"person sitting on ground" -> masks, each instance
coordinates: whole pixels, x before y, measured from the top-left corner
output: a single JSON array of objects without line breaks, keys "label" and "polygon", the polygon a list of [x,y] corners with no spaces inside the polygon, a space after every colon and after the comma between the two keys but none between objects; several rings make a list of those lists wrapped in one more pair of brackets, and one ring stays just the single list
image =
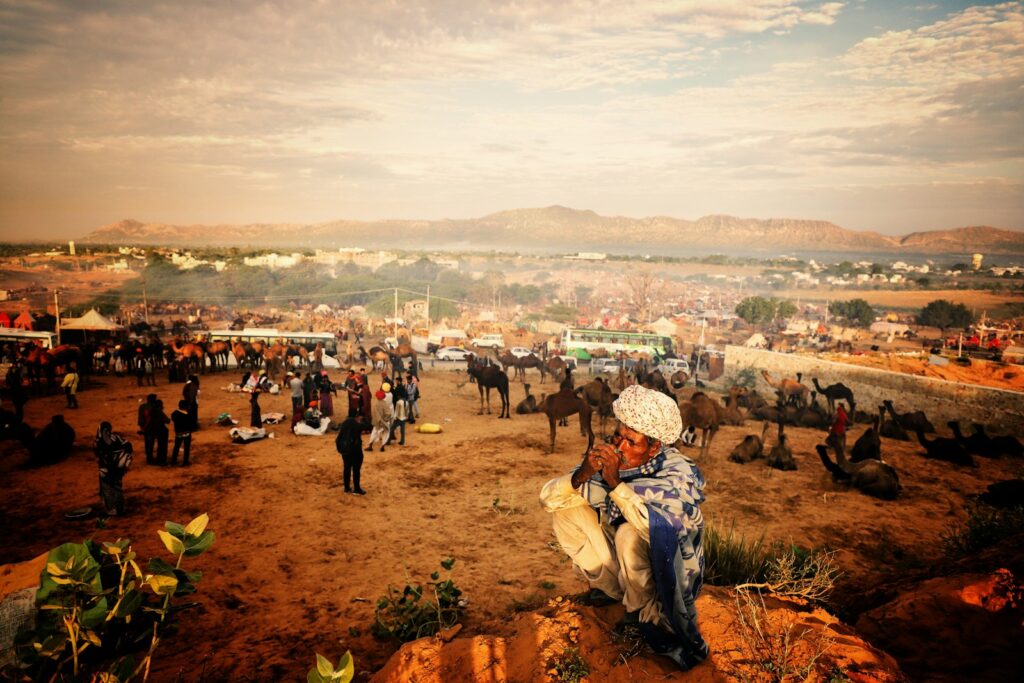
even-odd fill
[{"label": "person sitting on ground", "polygon": [[126,510],[123,484],[123,479],[132,463],[133,453],[132,444],[119,435],[113,432],[111,423],[103,421],[97,432],[94,447],[98,462],[100,495],[107,516],[124,515]]},{"label": "person sitting on ground", "polygon": [[44,427],[35,438],[30,453],[33,464],[40,465],[54,463],[67,458],[71,453],[76,435],[74,430],[65,420],[63,414],[58,414],[51,417],[51,422]]},{"label": "person sitting on ground", "polygon": [[702,585],[704,521],[699,507],[703,500],[704,478],[697,466],[673,447],[683,429],[676,401],[661,393],[637,385],[625,389],[612,406],[619,424],[612,444],[600,444],[586,454],[576,470],[546,483],[540,495],[542,506],[553,515],[554,532],[560,544],[591,585],[591,591],[578,601],[598,607],[622,601],[627,611],[619,629],[635,624],[655,652],[669,656],[683,669],[692,668],[707,658],[709,650],[698,629],[695,602]]},{"label": "person sitting on ground", "polygon": [[321,421],[322,415],[319,409],[319,402],[313,399],[303,414],[303,422],[308,426],[315,429],[319,429],[321,425]]}]

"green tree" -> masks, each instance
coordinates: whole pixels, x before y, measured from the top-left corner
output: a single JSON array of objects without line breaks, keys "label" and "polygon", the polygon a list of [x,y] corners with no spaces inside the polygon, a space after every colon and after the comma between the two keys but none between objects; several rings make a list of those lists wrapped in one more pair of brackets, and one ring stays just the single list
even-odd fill
[{"label": "green tree", "polygon": [[940,299],[931,302],[924,307],[918,317],[919,324],[937,327],[944,332],[949,328],[965,328],[974,322],[974,317],[964,304],[954,304],[948,300]]},{"label": "green tree", "polygon": [[752,296],[744,299],[738,303],[735,309],[735,314],[748,323],[755,326],[764,323],[769,322],[775,318],[776,306],[774,300],[758,296]]},{"label": "green tree", "polygon": [[797,307],[791,300],[781,300],[776,303],[775,319],[786,319],[794,316],[797,312]]},{"label": "green tree", "polygon": [[875,318],[875,311],[866,300],[858,298],[847,301],[834,301],[829,303],[829,313],[836,317],[844,319],[853,325],[861,327],[869,327]]},{"label": "green tree", "polygon": [[553,320],[560,322],[570,322],[575,320],[578,315],[578,310],[570,306],[556,304],[547,306],[544,310],[544,317]]}]

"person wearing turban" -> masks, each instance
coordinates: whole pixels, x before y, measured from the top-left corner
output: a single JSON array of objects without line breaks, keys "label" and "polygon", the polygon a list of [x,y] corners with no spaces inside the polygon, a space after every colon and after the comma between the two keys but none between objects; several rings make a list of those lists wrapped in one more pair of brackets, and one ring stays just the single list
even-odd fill
[{"label": "person wearing turban", "polygon": [[704,477],[694,462],[675,449],[683,427],[676,402],[662,393],[639,386],[627,387],[612,406],[619,424],[611,443],[592,448],[572,472],[547,483],[541,493],[541,505],[553,515],[554,532],[561,546],[592,587],[578,602],[598,606],[621,602],[627,610],[620,627],[635,624],[654,651],[671,657],[685,671],[707,659],[709,649],[698,629],[695,602],[703,583],[704,559],[702,545],[704,522],[699,505],[703,502]]}]

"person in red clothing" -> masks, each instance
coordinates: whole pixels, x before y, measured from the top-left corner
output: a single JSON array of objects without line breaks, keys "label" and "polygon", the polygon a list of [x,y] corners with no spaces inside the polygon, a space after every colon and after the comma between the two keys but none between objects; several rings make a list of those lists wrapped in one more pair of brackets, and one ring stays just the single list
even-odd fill
[{"label": "person in red clothing", "polygon": [[845,452],[846,442],[846,428],[849,423],[849,419],[842,403],[837,403],[836,411],[833,417],[832,424],[829,433],[829,439],[834,439]]}]

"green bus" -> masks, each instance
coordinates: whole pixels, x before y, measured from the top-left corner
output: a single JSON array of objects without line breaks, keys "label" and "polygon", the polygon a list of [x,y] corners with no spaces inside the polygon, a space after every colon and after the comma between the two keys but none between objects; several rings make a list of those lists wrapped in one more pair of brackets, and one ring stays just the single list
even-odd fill
[{"label": "green bus", "polygon": [[583,360],[590,360],[592,351],[601,348],[612,354],[620,351],[627,352],[643,352],[664,357],[674,353],[672,338],[656,334],[618,330],[576,328],[565,328],[562,333],[560,343],[561,353]]}]

